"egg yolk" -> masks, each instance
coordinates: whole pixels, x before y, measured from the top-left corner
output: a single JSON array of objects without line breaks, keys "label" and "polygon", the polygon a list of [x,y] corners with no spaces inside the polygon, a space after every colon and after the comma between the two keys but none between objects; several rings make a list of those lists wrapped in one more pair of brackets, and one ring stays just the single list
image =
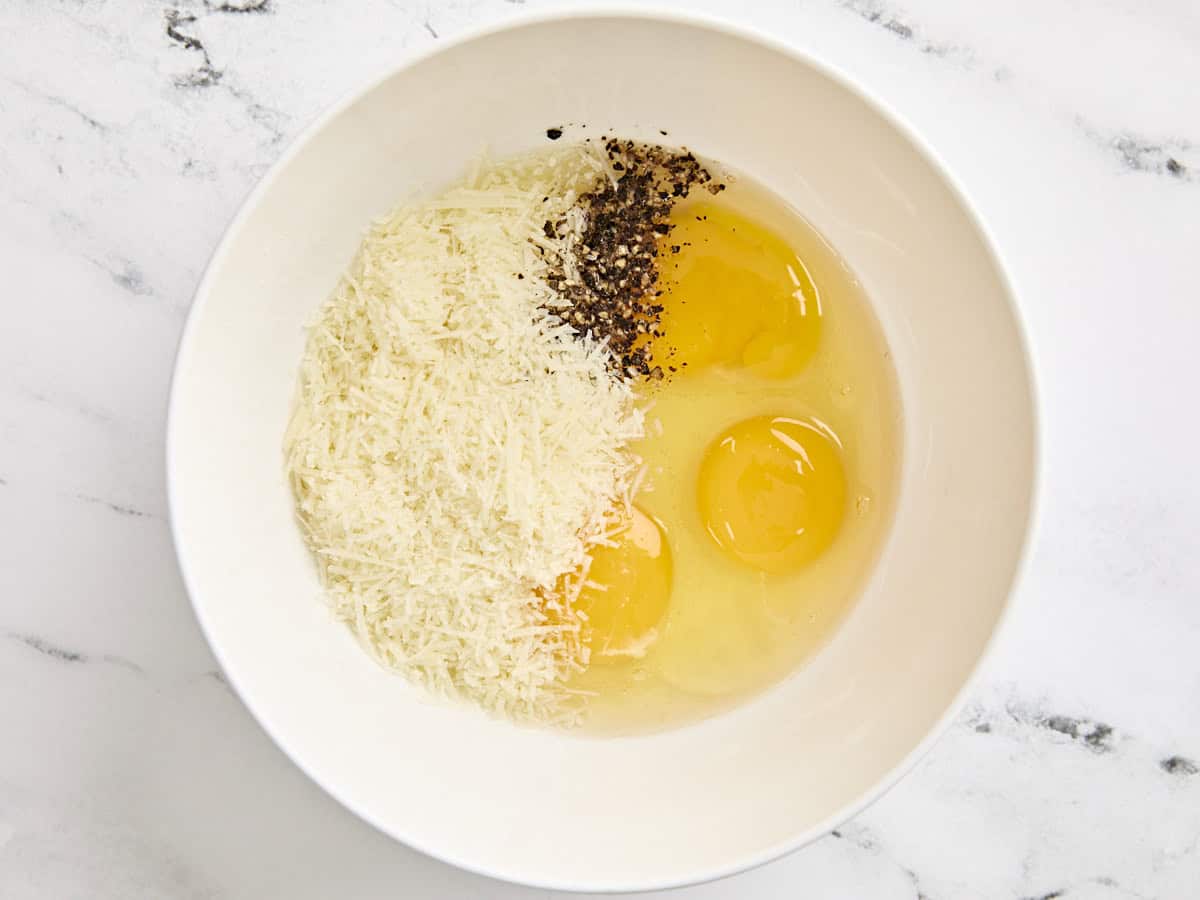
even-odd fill
[{"label": "egg yolk", "polygon": [[699,509],[708,532],[718,545],[745,564],[769,573],[780,574],[798,569],[820,556],[833,542],[841,526],[847,503],[847,483],[837,437],[824,425],[812,420],[765,416],[744,420],[721,435],[709,448],[701,464],[698,488]]},{"label": "egg yolk", "polygon": [[778,235],[730,210],[701,202],[682,204],[670,217],[671,231],[658,242],[663,292],[659,334],[653,350],[655,364],[664,367],[730,365],[745,368],[767,378],[787,378],[802,370],[817,350],[821,329],[821,300],[816,286],[802,260]]},{"label": "egg yolk", "polygon": [[614,539],[615,546],[598,546],[593,549],[587,577],[575,606],[587,616],[586,639],[591,650],[592,662],[622,657],[641,657],[658,636],[658,626],[668,606],[672,581],[672,560],[665,534],[658,523],[635,507],[626,529]]}]

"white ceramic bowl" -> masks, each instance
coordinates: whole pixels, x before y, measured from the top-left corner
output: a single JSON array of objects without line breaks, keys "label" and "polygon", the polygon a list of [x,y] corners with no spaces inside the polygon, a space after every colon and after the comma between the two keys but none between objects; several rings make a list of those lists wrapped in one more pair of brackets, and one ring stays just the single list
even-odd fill
[{"label": "white ceramic bowl", "polygon": [[[1009,284],[984,231],[950,178],[915,137],[846,79],[788,49],[725,27],[678,17],[597,15],[540,17],[449,44],[404,65],[330,112],[298,141],[255,191],[225,236],[199,288],[180,350],[172,393],[167,447],[171,516],[180,563],[199,621],[231,683],[268,733],[306,773],[354,812],[395,838],[456,865],[512,881],[583,890],[640,889],[708,880],[770,859],[826,833],[893,784],[952,717],[1006,609],[1030,528],[1036,468],[1035,409],[1028,358]],[[901,387],[906,448],[896,521],[879,565],[851,616],[813,662],[755,701],[701,724],[652,736],[601,740],[519,728],[434,701],[374,665],[322,605],[314,568],[297,533],[280,447],[303,345],[302,323],[333,287],[370,217],[454,177],[484,145],[503,153],[543,143],[546,128],[566,121],[654,139],[659,131],[770,186],[815,223],[864,280],[893,351]]]}]

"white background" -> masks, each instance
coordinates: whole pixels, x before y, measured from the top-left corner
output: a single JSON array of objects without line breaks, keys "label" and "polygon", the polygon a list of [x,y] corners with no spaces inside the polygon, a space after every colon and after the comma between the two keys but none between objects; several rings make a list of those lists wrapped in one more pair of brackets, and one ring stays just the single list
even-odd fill
[{"label": "white background", "polygon": [[[163,424],[169,371],[190,298],[208,256],[244,194],[319,110],[411,49],[545,3],[274,0],[5,0],[0,6],[0,692],[0,898],[526,898],[547,896],[458,872],[397,845],[344,812],[280,755],[225,686],[192,618],[169,545],[163,479]],[[949,0],[687,3],[758,26],[809,49],[860,80],[926,135],[976,201],[1012,270],[1031,331],[1045,413],[1045,485],[1041,529],[1015,617],[969,709],[907,780],[836,835],[756,872],[670,895],[683,898],[1180,898],[1200,896],[1200,428],[1200,10],[1193,0],[1020,0],[967,4]]]}]

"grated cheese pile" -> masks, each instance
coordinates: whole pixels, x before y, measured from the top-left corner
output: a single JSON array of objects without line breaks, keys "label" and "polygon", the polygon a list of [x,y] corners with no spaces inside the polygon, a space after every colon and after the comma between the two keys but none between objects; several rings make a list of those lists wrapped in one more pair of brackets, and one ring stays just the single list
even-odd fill
[{"label": "grated cheese pile", "polygon": [[[570,719],[574,705],[565,681],[587,658],[579,638],[580,618],[558,588],[567,574],[584,570],[589,547],[604,541],[613,509],[629,496],[637,466],[626,445],[642,435],[643,421],[629,386],[608,373],[608,351],[588,335],[579,335],[545,310],[559,301],[546,283],[542,249],[561,259],[582,229],[575,198],[610,175],[606,163],[592,150],[577,146],[492,165],[482,160],[464,181],[433,200],[403,207],[371,226],[351,267],[312,325],[302,366],[300,395],[285,441],[287,467],[305,537],[316,556],[332,608],[382,664],[436,691],[473,700],[490,710],[523,719]],[[573,225],[566,237],[546,237],[542,224],[564,216]]]}]

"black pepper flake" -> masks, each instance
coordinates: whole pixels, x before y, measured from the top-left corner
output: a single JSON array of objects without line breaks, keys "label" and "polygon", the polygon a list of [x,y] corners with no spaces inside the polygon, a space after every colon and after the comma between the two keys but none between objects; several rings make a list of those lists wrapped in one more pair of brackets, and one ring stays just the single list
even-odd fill
[{"label": "black pepper flake", "polygon": [[546,130],[546,137],[551,140],[557,140],[562,137],[563,132],[562,128],[550,128]]},{"label": "black pepper flake", "polygon": [[[714,185],[711,175],[691,152],[673,150],[656,145],[617,140],[606,135],[601,139],[616,181],[606,180],[592,192],[582,194],[577,202],[586,214],[584,232],[569,246],[570,261],[547,254],[549,269],[546,281],[565,303],[548,311],[583,333],[608,343],[611,370],[620,378],[664,378],[663,368],[652,363],[648,336],[658,334],[663,305],[655,301],[663,292],[658,287],[658,239],[668,234],[673,226],[667,220],[675,204],[699,186],[715,194],[725,185]],[[545,236],[554,238],[565,232],[564,220],[543,223]],[[567,271],[578,273],[575,280],[567,279]],[[671,252],[680,253],[680,245],[671,245]]]}]

